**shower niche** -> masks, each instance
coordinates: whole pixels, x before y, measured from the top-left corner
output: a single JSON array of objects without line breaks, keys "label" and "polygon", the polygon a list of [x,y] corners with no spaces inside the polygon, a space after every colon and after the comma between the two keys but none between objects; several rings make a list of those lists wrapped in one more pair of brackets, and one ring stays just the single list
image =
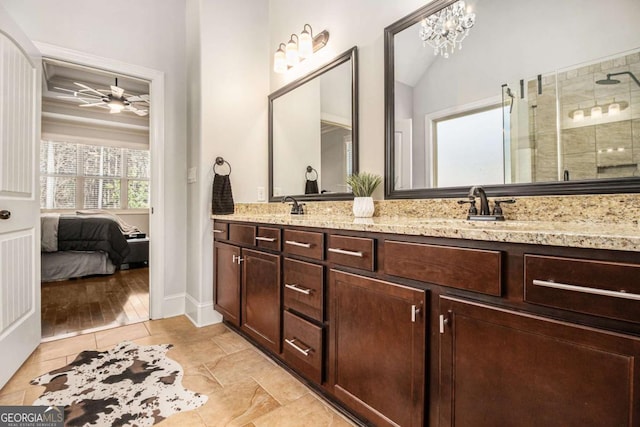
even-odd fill
[{"label": "shower niche", "polygon": [[633,177],[640,176],[640,77],[640,50],[617,55],[585,64],[581,64],[502,85],[505,183],[546,182]]}]

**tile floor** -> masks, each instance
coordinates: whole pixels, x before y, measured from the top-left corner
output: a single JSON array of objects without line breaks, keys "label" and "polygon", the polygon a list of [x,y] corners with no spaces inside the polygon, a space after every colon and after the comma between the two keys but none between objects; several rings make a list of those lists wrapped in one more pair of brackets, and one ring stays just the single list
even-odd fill
[{"label": "tile floor", "polygon": [[175,346],[168,352],[168,356],[179,362],[184,370],[183,384],[186,388],[208,395],[209,399],[205,405],[195,410],[177,414],[161,422],[158,426],[256,426],[353,426],[353,424],[332,408],[300,382],[260,352],[242,337],[221,324],[197,329],[184,315],[172,318],[145,322],[41,344],[9,382],[0,391],[0,405],[30,405],[43,391],[45,387],[29,385],[29,381],[37,376],[70,363],[80,351],[92,349],[105,350],[124,340],[130,340],[142,345],[170,343]]}]

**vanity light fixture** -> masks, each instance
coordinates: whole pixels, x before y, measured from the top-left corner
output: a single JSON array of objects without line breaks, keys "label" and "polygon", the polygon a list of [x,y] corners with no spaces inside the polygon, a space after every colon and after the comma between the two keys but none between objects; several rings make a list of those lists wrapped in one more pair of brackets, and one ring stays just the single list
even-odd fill
[{"label": "vanity light fixture", "polygon": [[279,73],[283,73],[296,65],[301,61],[312,56],[317,51],[326,46],[329,38],[329,33],[325,30],[314,37],[312,28],[309,24],[305,24],[302,32],[299,37],[297,34],[292,34],[287,44],[281,43],[274,55],[274,72]]},{"label": "vanity light fixture", "polygon": [[283,73],[287,71],[287,67],[286,56],[285,51],[286,47],[284,43],[280,43],[278,49],[274,55],[274,71],[277,73]]},{"label": "vanity light fixture", "polygon": [[476,15],[467,8],[465,1],[461,0],[429,16],[422,20],[421,27],[419,31],[419,35],[423,42],[424,47],[428,45],[434,49],[434,55],[441,55],[446,59],[453,53],[456,47],[460,50],[462,47],[462,42],[468,35],[475,22]]},{"label": "vanity light fixture", "polygon": [[625,101],[616,101],[615,98],[612,102],[600,105],[596,104],[590,107],[584,108],[579,105],[577,109],[570,111],[568,115],[572,120],[575,123],[581,122],[588,119],[599,119],[605,116],[611,117],[619,115],[629,107],[629,103]]},{"label": "vanity light fixture", "polygon": [[[287,65],[292,67],[298,64],[300,59],[298,52],[298,37],[296,34],[292,34],[289,41],[287,42],[286,49],[286,59]],[[295,41],[294,39],[295,36]]]},{"label": "vanity light fixture", "polygon": [[611,104],[609,104],[607,112],[610,117],[611,116],[619,115],[620,113],[620,104],[615,102]]}]

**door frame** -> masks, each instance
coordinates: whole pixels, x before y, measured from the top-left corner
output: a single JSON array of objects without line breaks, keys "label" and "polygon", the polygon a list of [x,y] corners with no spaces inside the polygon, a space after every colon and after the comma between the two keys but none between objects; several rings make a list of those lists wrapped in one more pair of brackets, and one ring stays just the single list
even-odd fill
[{"label": "door frame", "polygon": [[150,244],[149,263],[149,281],[150,319],[158,319],[163,317],[163,307],[165,284],[164,275],[161,269],[165,265],[164,228],[165,205],[164,192],[164,178],[163,174],[165,133],[164,124],[164,112],[165,94],[164,72],[95,55],[41,42],[33,42],[44,58],[50,58],[130,76],[149,81],[150,109],[153,113],[149,117],[149,138],[151,161],[151,178],[150,182],[151,208],[149,215]]}]

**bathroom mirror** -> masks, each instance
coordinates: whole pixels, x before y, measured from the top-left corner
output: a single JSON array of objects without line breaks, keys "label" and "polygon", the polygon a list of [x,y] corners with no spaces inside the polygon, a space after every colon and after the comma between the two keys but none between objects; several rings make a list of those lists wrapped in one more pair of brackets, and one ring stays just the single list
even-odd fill
[{"label": "bathroom mirror", "polygon": [[326,200],[347,199],[353,197],[346,185],[346,177],[357,171],[358,123],[357,110],[357,48],[354,47],[321,68],[293,82],[273,93],[269,97],[269,201],[279,201],[285,196],[291,196],[303,200]]},{"label": "bathroom mirror", "polygon": [[[640,192],[640,82],[640,27],[636,22],[640,12],[640,2],[633,0],[616,0],[615,4],[597,1],[568,0],[560,2],[553,0],[472,0],[466,1],[437,0],[385,28],[385,198],[458,197],[466,195],[471,185],[482,185],[492,195],[574,194]],[[457,15],[456,25],[447,24]]]}]

